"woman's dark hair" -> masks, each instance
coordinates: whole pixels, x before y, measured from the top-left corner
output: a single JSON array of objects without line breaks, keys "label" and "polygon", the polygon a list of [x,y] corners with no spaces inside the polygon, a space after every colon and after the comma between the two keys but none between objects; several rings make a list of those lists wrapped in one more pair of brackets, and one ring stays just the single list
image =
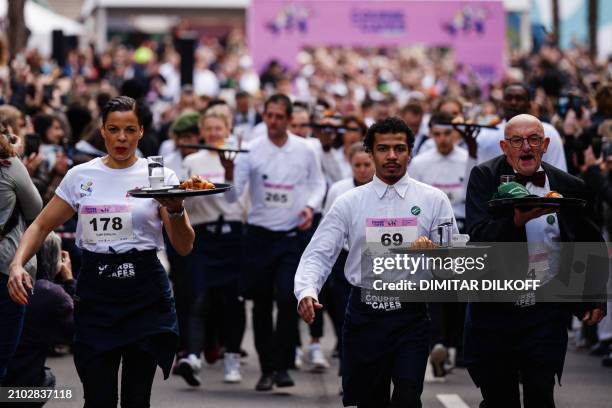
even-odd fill
[{"label": "woman's dark hair", "polygon": [[103,125],[105,124],[108,116],[111,112],[125,112],[132,111],[136,115],[139,125],[142,126],[143,124],[141,112],[135,99],[127,96],[119,96],[115,97],[108,101],[102,110],[102,121]]},{"label": "woman's dark hair", "polygon": [[268,105],[272,103],[285,105],[285,112],[287,117],[291,118],[293,108],[291,100],[285,95],[281,94],[274,94],[265,101],[264,108],[264,112],[267,111]]},{"label": "woman's dark hair", "polygon": [[54,121],[60,121],[58,117],[53,115],[41,113],[34,116],[33,121],[33,126],[35,131],[41,138],[44,143],[48,143],[47,135],[47,131],[52,127]]},{"label": "woman's dark hair", "polygon": [[366,134],[367,130],[367,127],[363,120],[358,116],[356,115],[348,115],[343,118],[342,122],[344,127],[347,127],[351,122],[355,122],[359,128],[359,130],[361,133],[362,137]]},{"label": "woman's dark hair", "polygon": [[13,146],[10,141],[11,135],[9,134],[9,130],[5,123],[0,122],[0,159],[7,159],[16,155]]},{"label": "woman's dark hair", "polygon": [[391,117],[378,121],[368,128],[363,144],[368,152],[373,151],[375,134],[405,133],[407,139],[407,143],[410,151],[412,151],[414,140],[414,135],[406,123],[398,117]]}]

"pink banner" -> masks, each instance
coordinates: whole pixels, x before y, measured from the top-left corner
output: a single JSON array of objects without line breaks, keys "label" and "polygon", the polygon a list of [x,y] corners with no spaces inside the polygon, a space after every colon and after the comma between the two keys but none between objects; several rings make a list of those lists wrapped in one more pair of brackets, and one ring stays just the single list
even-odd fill
[{"label": "pink banner", "polygon": [[302,48],[312,46],[346,46],[365,47],[372,46],[391,47],[418,45],[453,48],[456,62],[469,66],[485,80],[499,79],[503,72],[503,53],[505,45],[505,14],[502,0],[439,1],[407,0],[403,1],[361,0],[253,0],[248,14],[248,35],[250,50],[257,68],[261,70],[272,58],[294,69],[297,65],[296,56]]}]

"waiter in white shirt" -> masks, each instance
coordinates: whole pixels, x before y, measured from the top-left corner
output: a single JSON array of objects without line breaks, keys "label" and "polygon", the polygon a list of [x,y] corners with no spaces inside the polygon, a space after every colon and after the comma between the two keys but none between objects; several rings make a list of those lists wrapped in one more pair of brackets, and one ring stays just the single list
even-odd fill
[{"label": "waiter in white shirt", "polygon": [[[180,334],[186,337],[187,356],[179,360],[177,371],[191,386],[199,386],[201,382],[198,374],[201,368],[200,353],[205,336],[205,328],[211,327],[205,323],[211,320],[213,316],[220,316],[225,349],[224,358],[224,381],[228,383],[238,383],[243,379],[240,370],[240,348],[245,326],[245,313],[244,302],[239,296],[239,283],[241,266],[243,225],[247,206],[246,193],[236,201],[230,204],[223,195],[208,197],[190,197],[185,200],[185,206],[189,213],[194,215],[190,219],[196,236],[192,253],[187,257],[186,278],[190,298],[187,327]],[[225,171],[216,152],[208,150],[201,150],[185,158],[183,166],[189,176],[200,176],[214,183],[222,183],[225,178]],[[203,115],[200,122],[200,133],[207,145],[215,146],[222,145],[230,135],[231,118],[225,114],[210,110]],[[209,331],[205,337],[212,336]]]},{"label": "waiter in white shirt", "polygon": [[[296,303],[293,293],[293,280],[299,259],[300,243],[298,233],[311,227],[313,219],[313,209],[320,207],[325,194],[325,182],[315,152],[305,140],[287,132],[292,112],[291,100],[284,95],[275,94],[266,101],[264,109],[264,118],[268,131],[267,136],[253,140],[249,145],[250,153],[246,155],[239,155],[234,162],[223,157],[226,179],[234,184],[234,188],[225,194],[229,202],[234,202],[248,186],[251,205],[247,218],[245,257],[249,263],[244,272],[245,295],[253,299],[253,323],[256,349],[258,353],[262,375],[256,386],[256,391],[270,391],[275,383],[278,387],[294,386],[293,381],[287,371],[292,359],[297,317],[295,311]],[[275,299],[278,311],[275,331],[273,327],[273,305]]]},{"label": "waiter in white shirt", "polygon": [[[376,123],[368,130],[364,143],[374,160],[376,175],[372,182],[351,190],[339,197],[320,225],[302,257],[295,278],[295,294],[299,302],[298,314],[309,324],[313,321],[315,309],[321,308],[317,296],[346,240],[348,240],[349,250],[345,270],[346,278],[353,287],[348,304],[343,332],[342,358],[343,388],[343,402],[345,406],[354,405],[361,407],[388,407],[390,398],[392,406],[421,407],[420,396],[422,392],[425,367],[429,351],[430,324],[425,303],[366,304],[360,301],[361,271],[361,250],[365,243],[381,244],[388,233],[401,236],[402,242],[407,245],[421,235],[427,237],[441,219],[454,219],[451,205],[446,195],[440,190],[411,179],[406,172],[414,137],[407,125],[398,118],[388,118]],[[394,384],[393,396],[389,395],[391,380]]]},{"label": "waiter in white shirt", "polygon": [[[452,205],[458,228],[462,232],[464,227],[465,219],[465,204],[464,171],[468,158],[467,150],[455,144],[453,138],[455,130],[448,124],[454,119],[450,113],[443,111],[438,111],[433,113],[429,123],[429,139],[435,143],[435,148],[428,150],[413,158],[409,167],[409,173],[412,178],[442,190],[448,197]],[[463,323],[465,312],[465,304],[456,302],[432,303],[428,306],[432,322],[432,340],[433,350],[430,360],[434,377],[441,378],[446,375],[446,371],[455,365],[457,350],[461,345]]]},{"label": "waiter in white shirt", "polygon": [[411,177],[417,180],[442,190],[448,197],[453,207],[459,230],[463,229],[465,217],[465,204],[464,171],[468,158],[467,150],[453,143],[453,126],[444,124],[451,122],[453,118],[450,114],[440,111],[433,114],[429,123],[429,136],[435,143],[435,148],[422,153],[412,159],[408,170]]}]

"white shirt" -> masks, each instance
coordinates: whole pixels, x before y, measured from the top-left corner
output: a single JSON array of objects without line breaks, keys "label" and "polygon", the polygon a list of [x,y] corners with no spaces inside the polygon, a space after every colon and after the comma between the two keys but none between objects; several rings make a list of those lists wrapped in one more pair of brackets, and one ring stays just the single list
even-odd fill
[{"label": "white shirt", "polygon": [[[544,215],[529,221],[525,225],[526,233],[529,244],[528,249],[530,260],[530,270],[535,269],[536,277],[545,281],[549,279],[558,272],[559,268],[558,260],[559,256],[561,239],[558,218],[556,213]],[[537,186],[530,182],[526,183],[526,188],[531,194],[543,196],[550,191],[550,187],[548,177],[546,176],[544,188]],[[544,171],[541,166],[538,171]]]},{"label": "white shirt", "polygon": [[442,190],[448,197],[453,207],[453,210],[456,218],[465,218],[465,200],[466,192],[464,188],[464,172],[468,158],[468,151],[458,146],[454,146],[452,151],[446,156],[440,154],[437,148],[422,153],[412,159],[408,169],[410,176],[414,179]]},{"label": "white shirt", "polygon": [[188,173],[184,167],[184,159],[180,151],[176,150],[164,157],[164,166],[174,171],[179,179],[180,180],[184,180],[188,177]]},{"label": "white shirt", "polygon": [[162,142],[159,149],[159,155],[166,157],[176,150],[177,148],[174,140],[170,138]]},{"label": "white shirt", "polygon": [[[328,213],[335,202],[341,195],[350,190],[356,187],[355,183],[353,178],[351,177],[339,181],[333,184],[328,191],[328,192],[323,213],[324,217]],[[345,241],[343,247],[347,252],[349,249],[348,242]]]},{"label": "white shirt", "polygon": [[328,191],[324,208],[323,215],[326,215],[331,209],[337,198],[346,192],[356,187],[355,182],[353,176],[336,182],[332,185]]},{"label": "white shirt", "polygon": [[456,234],[457,230],[452,208],[447,196],[437,189],[412,179],[407,174],[394,185],[388,185],[375,176],[372,182],[353,189],[340,196],[323,219],[302,256],[294,279],[294,292],[299,302],[308,295],[315,299],[328,276],[345,241],[348,240],[349,252],[345,267],[345,275],[350,284],[358,287],[361,282],[361,253],[367,241],[374,242],[370,239],[366,239],[366,235],[372,236],[371,229],[382,221],[386,226],[388,221],[394,221],[398,224],[404,223],[411,226],[402,231],[403,242],[407,245],[419,236],[424,236],[434,239],[433,233],[442,218],[452,218]]},{"label": "white shirt", "polygon": [[[148,167],[146,159],[140,159],[128,169],[113,169],[104,165],[100,157],[86,163],[76,166],[69,170],[54,193],[78,213],[78,221],[76,233],[76,244],[79,248],[98,253],[111,253],[110,247],[119,254],[134,249],[139,250],[160,249],[164,248],[159,211],[160,204],[155,199],[137,198],[127,196],[127,191],[139,187],[149,187],[148,174]],[[178,178],[172,170],[164,167],[164,178],[167,185],[178,184]]]},{"label": "white shirt", "polygon": [[352,176],[352,167],[347,157],[345,156],[343,147],[336,149],[332,149],[333,154],[339,166],[341,174],[341,179],[347,178]]},{"label": "white shirt", "polygon": [[[482,129],[476,140],[478,145],[477,156],[478,164],[482,163],[503,154],[498,142],[504,139],[504,132],[507,121],[504,121],[497,125],[497,129]],[[545,136],[551,139],[547,150],[542,159],[543,161],[556,167],[567,172],[567,165],[564,152],[563,145],[560,135],[554,127],[548,123],[542,122]]]},{"label": "white shirt", "polygon": [[250,153],[240,155],[235,159],[234,188],[225,193],[229,202],[235,202],[242,194],[248,185],[251,207],[248,213],[248,223],[275,231],[286,231],[294,229],[304,221],[299,214],[306,206],[316,209],[320,208],[326,191],[326,186],[316,154],[309,144],[303,138],[290,134],[286,142],[281,148],[272,143],[267,136],[253,140],[249,145]]},{"label": "white shirt", "polygon": [[[235,202],[230,203],[224,195],[218,194],[218,195],[199,197],[187,197],[184,204],[189,216],[192,225],[197,225],[212,222],[216,222],[221,215],[225,221],[237,221],[242,222],[246,217],[248,197],[245,193]],[[186,157],[182,163],[189,177],[195,175],[199,175],[213,183],[223,183],[225,179],[225,171],[221,163],[217,152],[202,150]]]},{"label": "white shirt", "polygon": [[193,76],[193,85],[194,91],[198,97],[203,95],[211,97],[215,97],[219,92],[219,81],[217,77],[211,70],[207,69],[194,69]]}]

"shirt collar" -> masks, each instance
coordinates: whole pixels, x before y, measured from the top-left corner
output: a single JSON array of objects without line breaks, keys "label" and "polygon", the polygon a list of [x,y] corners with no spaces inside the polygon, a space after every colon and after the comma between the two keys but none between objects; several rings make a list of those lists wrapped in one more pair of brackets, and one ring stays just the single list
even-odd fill
[{"label": "shirt collar", "polygon": [[[399,181],[392,185],[402,199],[404,199],[411,180],[407,172]],[[388,185],[375,175],[374,176],[372,184],[375,191],[378,196],[381,200],[391,185]]]},{"label": "shirt collar", "polygon": [[294,144],[293,139],[293,137],[297,137],[298,136],[294,136],[289,132],[287,132],[288,136],[288,138],[284,145],[280,146],[280,147],[273,143],[272,142],[266,134],[266,137],[267,143],[271,146],[277,149],[281,150],[285,152],[291,152]]}]

